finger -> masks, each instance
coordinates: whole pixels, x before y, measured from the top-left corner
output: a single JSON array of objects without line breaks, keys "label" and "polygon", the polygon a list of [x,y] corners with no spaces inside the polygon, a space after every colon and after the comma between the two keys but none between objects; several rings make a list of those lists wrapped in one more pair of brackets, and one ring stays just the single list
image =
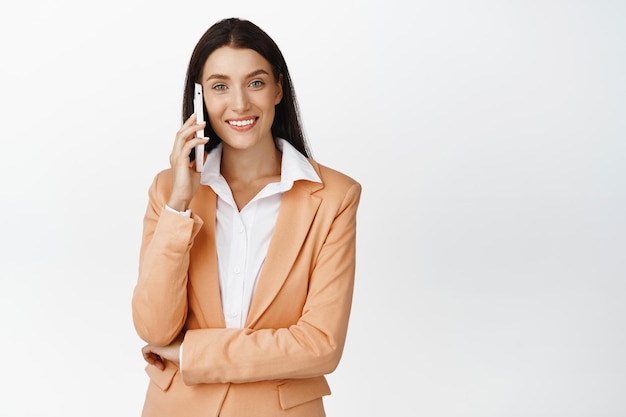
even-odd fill
[{"label": "finger", "polygon": [[166,367],[165,366],[163,359],[158,355],[152,352],[145,352],[143,356],[146,361],[150,364],[162,370]]},{"label": "finger", "polygon": [[188,125],[196,124],[197,122],[197,115],[196,113],[192,113],[184,123],[183,126],[184,127]]},{"label": "finger", "polygon": [[141,351],[143,356],[146,361],[149,361],[152,355],[153,355],[150,345],[145,345],[147,346],[142,347]]},{"label": "finger", "polygon": [[184,143],[179,151],[173,151],[170,155],[170,163],[172,167],[185,165],[191,167],[191,164],[196,164],[190,158],[190,153],[192,149],[198,145],[207,143],[210,138],[195,138],[185,143]]},{"label": "finger", "polygon": [[209,138],[205,137],[201,137],[199,138],[195,138],[188,141],[184,144],[181,150],[182,154],[187,156],[188,157],[190,152],[194,147],[198,145],[205,144],[208,142]]},{"label": "finger", "polygon": [[192,113],[184,123],[183,126],[184,127],[188,125],[195,124],[197,119],[197,115],[194,113]]},{"label": "finger", "polygon": [[176,137],[174,144],[174,150],[181,149],[184,144],[195,137],[196,132],[201,130],[206,127],[206,122],[198,124],[194,124],[187,126],[185,126],[178,131]]},{"label": "finger", "polygon": [[165,369],[165,365],[164,361],[160,358],[152,364],[162,371],[163,370]]},{"label": "finger", "polygon": [[201,127],[206,125],[206,122],[204,121],[201,123],[197,123],[197,117],[195,113],[193,113],[183,124],[179,130],[179,132],[186,131],[187,129],[197,127],[196,131],[197,129],[198,131]]},{"label": "finger", "polygon": [[155,357],[153,353],[149,352],[145,353],[143,353],[143,357],[145,361],[151,364],[153,364],[155,360]]},{"label": "finger", "polygon": [[190,124],[192,125],[182,127],[177,134],[181,137],[187,138],[188,139],[194,136],[196,132],[201,130],[205,128],[206,126],[206,122],[201,122],[203,123],[194,124]]}]

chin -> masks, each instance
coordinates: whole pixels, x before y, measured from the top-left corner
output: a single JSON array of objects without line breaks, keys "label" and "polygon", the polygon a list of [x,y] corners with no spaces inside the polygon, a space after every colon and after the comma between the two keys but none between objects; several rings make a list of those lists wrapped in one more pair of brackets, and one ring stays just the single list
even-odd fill
[{"label": "chin", "polygon": [[255,147],[259,142],[258,140],[226,140],[222,139],[222,141],[224,145],[233,149],[240,150],[245,150],[250,149]]}]

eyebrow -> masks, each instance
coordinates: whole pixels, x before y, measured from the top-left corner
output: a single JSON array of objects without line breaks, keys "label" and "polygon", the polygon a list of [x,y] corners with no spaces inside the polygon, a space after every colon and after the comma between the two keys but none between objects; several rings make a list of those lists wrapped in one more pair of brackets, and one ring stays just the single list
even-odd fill
[{"label": "eyebrow", "polygon": [[[269,75],[269,74],[266,70],[262,69],[258,69],[246,75],[245,78],[250,78],[254,77],[258,75]],[[229,79],[229,76],[222,74],[216,73],[218,74],[212,74],[206,78],[206,81],[213,79]]]}]

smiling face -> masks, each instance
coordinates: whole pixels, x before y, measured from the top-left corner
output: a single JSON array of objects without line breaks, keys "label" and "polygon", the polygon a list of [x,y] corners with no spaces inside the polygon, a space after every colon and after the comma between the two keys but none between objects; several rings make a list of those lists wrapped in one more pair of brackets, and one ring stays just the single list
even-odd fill
[{"label": "smiling face", "polygon": [[211,125],[226,147],[241,150],[252,149],[261,144],[273,143],[271,128],[275,114],[275,107],[282,98],[282,80],[275,80],[269,63],[262,55],[251,49],[224,46],[211,53],[205,63],[202,72],[202,81],[204,98]]}]

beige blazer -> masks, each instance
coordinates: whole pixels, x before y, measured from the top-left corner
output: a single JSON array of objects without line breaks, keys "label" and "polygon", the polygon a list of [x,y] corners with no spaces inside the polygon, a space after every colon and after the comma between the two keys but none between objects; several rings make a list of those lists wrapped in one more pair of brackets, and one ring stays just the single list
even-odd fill
[{"label": "beige blazer", "polygon": [[143,411],[143,417],[230,417],[325,416],[322,397],[331,393],[324,375],[335,370],[342,355],[351,307],[355,269],[356,214],[361,192],[361,185],[345,175],[310,161],[323,182],[298,181],[284,195],[274,232],[251,305],[245,327],[241,329],[226,329],[221,305],[215,239],[215,221],[216,195],[210,187],[201,185],[190,205],[192,216],[187,218],[163,209],[170,191],[172,173],[168,169],[157,174],[149,191],[149,202],[145,217],[138,279],[132,298],[133,319],[137,333],[145,342],[166,346],[182,333],[184,337],[181,372],[176,365],[168,362],[164,372],[149,364],[145,367],[150,379]]}]

